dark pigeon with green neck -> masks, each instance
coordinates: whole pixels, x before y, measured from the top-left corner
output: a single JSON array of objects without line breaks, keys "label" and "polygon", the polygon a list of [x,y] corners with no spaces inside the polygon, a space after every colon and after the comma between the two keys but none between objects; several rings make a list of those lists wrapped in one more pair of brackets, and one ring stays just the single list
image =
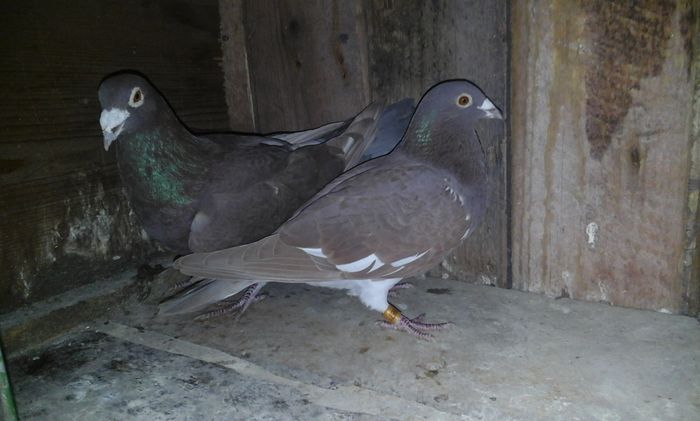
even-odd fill
[{"label": "dark pigeon with green neck", "polygon": [[390,154],[361,164],[329,183],[273,234],[254,243],[209,253],[197,253],[177,259],[174,266],[186,274],[216,279],[162,305],[162,311],[171,313],[193,311],[232,295],[258,281],[300,283],[347,290],[371,309],[381,312],[385,318],[384,326],[409,332],[425,339],[432,339],[430,332],[447,327],[445,323],[429,324],[420,317],[409,319],[387,301],[388,291],[402,279],[423,273],[441,261],[471,234],[482,219],[488,204],[488,185],[485,154],[474,125],[478,119],[502,119],[502,114],[477,86],[463,79],[441,83],[429,90],[421,100],[401,142]]},{"label": "dark pigeon with green neck", "polygon": [[194,135],[180,121],[160,93],[142,76],[135,73],[120,73],[105,79],[99,87],[99,98],[103,109],[100,120],[103,131],[105,149],[116,146],[119,171],[133,209],[148,235],[175,253],[186,254],[195,251],[209,251],[251,242],[271,233],[306,201],[336,176],[359,163],[365,150],[374,137],[381,107],[373,104],[352,119],[301,132],[279,134],[274,137],[236,134]]}]

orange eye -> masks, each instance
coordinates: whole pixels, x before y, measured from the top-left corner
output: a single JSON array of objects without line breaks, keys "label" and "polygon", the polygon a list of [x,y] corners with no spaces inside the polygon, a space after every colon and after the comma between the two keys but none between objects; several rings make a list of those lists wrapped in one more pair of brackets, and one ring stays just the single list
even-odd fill
[{"label": "orange eye", "polygon": [[457,100],[457,104],[461,107],[465,108],[471,104],[471,97],[467,94],[463,94],[459,96]]}]

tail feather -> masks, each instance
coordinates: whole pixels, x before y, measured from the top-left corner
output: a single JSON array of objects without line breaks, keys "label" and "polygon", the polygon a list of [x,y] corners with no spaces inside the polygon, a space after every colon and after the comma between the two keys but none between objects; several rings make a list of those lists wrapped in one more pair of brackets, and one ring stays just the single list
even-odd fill
[{"label": "tail feather", "polygon": [[385,107],[383,102],[372,103],[353,118],[345,121],[330,123],[314,129],[298,132],[271,134],[267,136],[290,143],[293,149],[325,142],[329,145],[341,149],[345,158],[345,171],[367,160],[389,153],[401,139],[409,123],[415,108],[415,101],[411,98],[407,98],[398,102]]},{"label": "tail feather", "polygon": [[362,161],[382,156],[392,151],[402,138],[409,124],[415,109],[415,102],[413,98],[406,98],[388,106],[384,109],[377,125],[377,129],[375,138],[365,152]]},{"label": "tail feather", "polygon": [[337,136],[329,140],[327,144],[338,148],[342,150],[344,154],[346,163],[345,171],[361,163],[364,153],[374,140],[377,132],[377,128],[380,114],[384,107],[382,102],[376,102],[369,105],[354,118],[351,121],[345,130]]},{"label": "tail feather", "polygon": [[243,290],[254,283],[250,281],[236,280],[231,281],[225,280],[208,279],[202,281],[179,294],[165,301],[159,305],[159,314],[166,315],[173,315],[194,312],[201,310],[214,303],[218,302],[234,295]]},{"label": "tail feather", "polygon": [[339,135],[349,126],[352,120],[346,120],[348,121],[333,122],[320,127],[303,131],[293,132],[274,133],[265,135],[268,137],[282,140],[290,144],[294,150],[295,149],[306,146],[314,145],[322,143]]}]

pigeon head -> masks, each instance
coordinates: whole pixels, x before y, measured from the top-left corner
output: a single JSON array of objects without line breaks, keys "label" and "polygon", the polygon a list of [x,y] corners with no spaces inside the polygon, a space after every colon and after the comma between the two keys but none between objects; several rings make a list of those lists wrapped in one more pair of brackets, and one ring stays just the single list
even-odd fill
[{"label": "pigeon head", "polygon": [[170,108],[161,95],[150,83],[147,79],[135,73],[120,73],[104,79],[100,86],[98,92],[99,99],[102,109],[100,120],[104,141],[104,147],[107,151],[111,144],[121,136],[143,128],[147,124],[154,124],[165,113],[172,114]]},{"label": "pigeon head", "polygon": [[418,106],[415,115],[419,117],[432,114],[436,115],[436,120],[448,120],[452,118],[473,123],[477,119],[503,119],[502,113],[484,93],[481,89],[471,82],[466,80],[452,80],[439,83],[425,93]]},{"label": "pigeon head", "polygon": [[464,151],[482,151],[478,136],[474,135],[476,122],[481,119],[503,119],[503,114],[483,92],[478,86],[466,80],[451,80],[439,83],[426,92],[420,101],[414,113],[408,128],[399,148],[410,154],[442,160],[454,158],[450,155]]}]

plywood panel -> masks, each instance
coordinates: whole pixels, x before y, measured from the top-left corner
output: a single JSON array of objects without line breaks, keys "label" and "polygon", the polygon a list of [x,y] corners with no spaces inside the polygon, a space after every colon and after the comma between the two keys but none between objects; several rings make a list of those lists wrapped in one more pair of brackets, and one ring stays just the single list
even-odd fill
[{"label": "plywood panel", "polygon": [[356,113],[369,102],[363,20],[358,19],[359,5],[354,1],[294,0],[273,1],[269,0],[245,0],[243,4],[243,24],[247,42],[247,54],[253,98],[253,106],[257,130],[264,132],[302,129],[350,117]]},{"label": "plywood panel", "polygon": [[[417,99],[434,84],[445,79],[466,78],[477,84],[508,114],[508,64],[507,1],[450,1],[410,2],[385,0],[364,2],[365,13],[367,17],[370,85],[373,98],[385,98],[393,101],[409,96]],[[489,121],[479,127],[479,133],[488,146],[491,170],[492,205],[484,223],[457,252],[443,263],[443,267],[460,278],[471,280],[478,278],[480,282],[509,287],[507,260],[507,147],[504,123]]]},{"label": "plywood panel", "polygon": [[227,128],[228,121],[223,89],[217,1],[184,1],[162,2],[80,0],[68,2],[27,1],[3,2],[0,6],[1,53],[4,62],[0,70],[0,91],[7,100],[0,103],[0,260],[6,275],[0,282],[0,307],[4,311],[24,302],[61,291],[92,278],[95,273],[110,274],[119,263],[141,255],[147,248],[121,191],[113,151],[104,152],[98,120],[100,111],[96,93],[99,82],[106,74],[123,69],[134,69],[145,73],[164,93],[185,123],[193,127],[210,130]]},{"label": "plywood panel", "polygon": [[513,199],[513,286],[525,290],[634,307],[676,312],[688,310],[681,274],[683,263],[690,157],[690,126],[694,83],[691,59],[693,31],[687,29],[691,2],[611,2],[527,1],[513,3],[512,115]]}]

